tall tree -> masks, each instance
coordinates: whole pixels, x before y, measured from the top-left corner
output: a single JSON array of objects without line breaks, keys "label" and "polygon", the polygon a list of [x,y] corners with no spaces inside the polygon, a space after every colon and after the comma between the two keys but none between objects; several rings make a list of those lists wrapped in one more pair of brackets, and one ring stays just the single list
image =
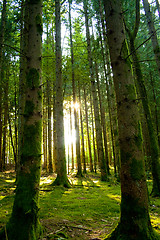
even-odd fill
[{"label": "tall tree", "polygon": [[150,220],[148,209],[148,196],[144,166],[144,160],[142,148],[142,141],[140,121],[139,113],[136,101],[136,96],[133,76],[132,75],[132,68],[130,60],[128,57],[128,51],[123,22],[123,18],[121,8],[120,1],[116,0],[116,1],[109,0],[104,2],[106,17],[107,30],[108,34],[107,35],[111,60],[116,95],[117,103],[119,138],[121,157],[121,172],[120,176],[121,180],[121,214],[120,221],[118,225],[108,238],[109,239],[131,239],[129,240],[135,239],[139,240],[146,239],[158,239],[154,233]]},{"label": "tall tree", "polygon": [[60,0],[56,0],[55,2],[55,6],[56,26],[56,135],[57,139],[56,143],[57,151],[56,149],[57,155],[57,177],[54,182],[53,184],[56,185],[61,185],[65,187],[70,187],[70,185],[67,177],[66,164],[65,150],[64,133],[63,109],[63,98],[62,77],[62,62],[61,41],[61,22],[60,11],[61,7]]},{"label": "tall tree", "polygon": [[21,139],[20,162],[18,171],[16,193],[13,206],[12,214],[1,239],[6,239],[5,233],[7,233],[7,239],[18,240],[32,240],[39,239],[40,234],[41,230],[38,214],[39,210],[39,188],[41,164],[41,121],[42,117],[41,112],[42,107],[41,104],[41,72],[41,59],[42,27],[42,14],[41,10],[42,6],[42,0],[27,0],[25,3],[28,8],[29,12],[28,25],[28,44],[27,55],[26,90],[24,116],[24,131],[22,135],[23,139]]},{"label": "tall tree", "polygon": [[92,158],[91,145],[90,135],[89,126],[88,111],[87,100],[87,96],[85,86],[84,88],[84,96],[85,112],[86,127],[87,129],[87,135],[88,149],[89,153],[90,167],[90,171],[93,172],[93,162]]},{"label": "tall tree", "polygon": [[102,135],[102,128],[100,122],[99,110],[97,94],[96,90],[96,86],[94,76],[94,72],[92,55],[91,48],[91,43],[89,27],[88,14],[87,0],[83,0],[83,3],[85,18],[86,34],[87,44],[88,58],[90,70],[91,84],[91,88],[93,100],[94,112],[95,117],[96,135],[97,144],[98,160],[100,165],[101,175],[101,179],[102,181],[106,181],[108,177],[107,170],[106,162],[105,162],[103,146]]}]

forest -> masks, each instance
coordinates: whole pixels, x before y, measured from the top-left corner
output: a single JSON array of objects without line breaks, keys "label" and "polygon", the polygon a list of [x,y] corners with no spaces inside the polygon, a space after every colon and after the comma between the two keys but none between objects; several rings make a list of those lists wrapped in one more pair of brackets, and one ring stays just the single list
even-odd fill
[{"label": "forest", "polygon": [[0,240],[55,240],[71,239],[78,240],[156,240],[160,239],[160,83],[160,6],[159,0],[70,0],[0,0],[0,7]]}]

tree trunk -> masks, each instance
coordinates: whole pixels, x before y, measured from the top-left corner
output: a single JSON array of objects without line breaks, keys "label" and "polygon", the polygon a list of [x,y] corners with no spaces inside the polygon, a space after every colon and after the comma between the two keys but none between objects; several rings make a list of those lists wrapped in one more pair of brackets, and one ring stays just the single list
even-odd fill
[{"label": "tree trunk", "polygon": [[95,120],[96,132],[97,148],[98,156],[98,160],[100,164],[101,175],[101,179],[102,181],[106,181],[108,179],[107,170],[106,164],[104,156],[103,144],[102,137],[102,129],[100,121],[99,111],[97,94],[96,89],[96,85],[94,77],[94,73],[92,59],[91,47],[90,36],[88,20],[87,4],[87,0],[84,0],[83,3],[84,10],[85,16],[86,35],[87,40],[87,44],[88,58],[90,71],[91,83],[91,89],[92,93],[94,110]]},{"label": "tree trunk", "polygon": [[160,49],[157,36],[152,16],[150,9],[150,4],[149,6],[148,0],[143,0],[143,4],[144,8],[147,21],[150,35],[151,37],[152,45],[156,61],[158,71],[159,75],[160,78]]},{"label": "tree trunk", "polygon": [[124,239],[134,239],[139,240],[156,239],[151,224],[148,209],[148,194],[145,176],[144,159],[142,148],[142,141],[140,119],[139,113],[136,100],[136,96],[134,82],[130,60],[128,57],[128,51],[123,24],[123,17],[119,0],[113,1],[109,0],[104,2],[105,10],[106,14],[107,34],[110,53],[116,95],[118,116],[119,138],[121,157],[121,172],[120,176],[121,180],[121,215],[119,224],[107,239],[113,240]]},{"label": "tree trunk", "polygon": [[65,187],[70,187],[70,185],[67,177],[66,162],[65,152],[64,131],[63,110],[63,98],[62,77],[62,63],[61,42],[61,30],[60,9],[60,0],[56,0],[55,3],[56,24],[56,128],[57,144],[56,142],[57,148],[57,177],[53,183],[53,185],[61,185]]},{"label": "tree trunk", "polygon": [[19,94],[18,105],[19,109],[18,114],[18,150],[17,169],[18,169],[20,162],[21,148],[21,139],[24,137],[22,136],[24,129],[24,116],[25,100],[26,78],[27,59],[26,59],[28,44],[28,30],[29,32],[28,26],[29,28],[28,23],[29,11],[27,3],[25,6],[25,0],[22,0],[21,5],[21,28],[20,33],[21,37],[20,42],[20,48],[22,53],[20,57],[20,67],[19,86]]},{"label": "tree trunk", "polygon": [[6,76],[4,86],[4,99],[5,97],[3,105],[4,113],[3,130],[3,138],[2,155],[2,169],[3,171],[6,170],[6,159],[7,159],[6,155],[6,151],[7,137],[7,130],[8,114],[8,93],[9,81],[9,77],[7,73],[5,73]]},{"label": "tree trunk", "polygon": [[[15,139],[15,145],[13,142],[14,146],[13,150],[14,156],[15,166],[15,170],[17,170],[17,165],[18,149],[18,133],[17,118],[18,120],[17,111],[18,113],[17,109],[18,111],[17,107],[18,109],[17,102],[17,87],[16,83],[15,72],[14,72],[15,88],[14,104],[15,108],[14,113],[14,123]],[[9,114],[7,115],[9,116]],[[9,119],[9,117],[7,118]]]},{"label": "tree trunk", "polygon": [[[73,105],[75,105],[76,101],[76,91],[75,82],[74,65],[74,57],[73,48],[72,31],[71,14],[71,1],[69,0],[69,20],[70,36],[70,44],[71,56],[72,72],[72,83],[73,99]],[[78,117],[77,110],[74,106],[74,118],[75,124],[76,140],[76,153],[77,165],[78,169],[77,172],[77,176],[82,176],[81,158],[80,155],[80,141],[79,130]]]},{"label": "tree trunk", "polygon": [[[47,60],[46,65],[47,69],[46,73],[47,89],[47,99],[48,115],[48,167],[49,173],[53,173],[53,169],[52,152],[52,139],[51,122],[51,82],[50,84],[51,80],[50,78],[49,80],[49,76],[48,69],[49,71],[48,57]],[[48,35],[49,35],[48,28],[49,23],[47,22],[47,55],[49,55],[48,46],[48,40],[49,36]]]},{"label": "tree trunk", "polygon": [[48,170],[48,166],[47,151],[47,121],[46,123],[47,115],[46,102],[45,89],[43,89],[43,93],[44,91],[43,96],[43,167],[47,172]]},{"label": "tree trunk", "polygon": [[101,95],[100,86],[98,72],[98,67],[96,62],[95,61],[95,66],[96,76],[98,91],[99,101],[100,109],[101,119],[101,123],[103,131],[104,148],[105,150],[105,158],[107,169],[108,176],[110,174],[109,165],[108,150],[107,139],[106,124],[105,113],[104,109],[103,102]]},{"label": "tree trunk", "polygon": [[86,91],[84,87],[84,96],[85,110],[85,118],[86,122],[87,134],[88,148],[89,153],[90,167],[90,171],[93,172],[93,164],[92,155],[91,148],[90,135],[88,117],[88,111],[87,102]]},{"label": "tree trunk", "polygon": [[82,110],[81,103],[81,99],[80,84],[78,80],[79,99],[80,107],[80,116],[81,130],[81,136],[82,140],[81,141],[82,157],[83,169],[83,173],[87,173],[86,166],[85,152],[84,141],[84,136],[83,123]]},{"label": "tree trunk", "polygon": [[96,144],[95,133],[94,129],[95,129],[94,125],[93,112],[92,103],[92,99],[90,95],[91,110],[91,115],[92,129],[93,143],[94,157],[94,170],[96,174],[97,172],[97,157]]},{"label": "tree trunk", "polygon": [[[41,230],[38,213],[39,211],[39,185],[40,181],[41,159],[41,144],[42,122],[42,113],[41,115],[42,107],[41,103],[42,97],[41,86],[41,55],[42,29],[42,12],[41,14],[42,0],[31,0],[26,2],[26,8],[28,4],[29,11],[28,26],[29,26],[28,37],[27,65],[26,80],[26,91],[24,115],[24,127],[21,141],[20,158],[20,163],[18,171],[16,193],[11,217],[6,227],[8,239],[17,240],[35,240],[40,238]],[[6,239],[4,235],[4,237],[0,239]]]},{"label": "tree trunk", "polygon": [[105,26],[104,21],[103,13],[101,3],[101,1],[99,0],[99,4],[100,16],[102,28],[104,43],[105,56],[107,68],[107,73],[105,69],[104,71],[106,79],[106,84],[107,96],[109,113],[110,125],[111,129],[112,145],[114,160],[114,172],[116,176],[117,174],[117,169],[118,171],[118,178],[119,176],[119,152],[118,133],[117,112],[116,102],[115,95],[115,90],[113,84],[113,80],[111,74],[111,69],[110,62],[109,51],[107,41]]},{"label": "tree trunk", "polygon": [[[73,141],[71,141],[71,151],[72,165],[72,170],[74,170],[74,154],[73,145]],[[73,133],[72,122],[72,111],[71,107],[69,108],[70,112],[70,129],[71,137]]]},{"label": "tree trunk", "polygon": [[158,110],[157,99],[157,95],[155,89],[153,78],[151,71],[150,73],[150,77],[152,89],[154,103],[155,109],[155,118],[156,132],[157,135],[159,148],[160,148],[160,134],[159,125]]},{"label": "tree trunk", "polygon": [[137,83],[142,101],[142,103],[146,120],[149,134],[150,145],[151,153],[152,174],[153,178],[153,183],[152,194],[155,196],[160,196],[160,173],[159,150],[158,141],[153,125],[148,99],[146,89],[144,84],[143,77],[140,66],[139,61],[137,54],[135,50],[134,42],[130,38],[130,48],[131,50],[134,63],[135,70]]},{"label": "tree trunk", "polygon": [[53,163],[54,171],[57,172],[57,143],[56,128],[56,84],[54,80],[53,85]]}]

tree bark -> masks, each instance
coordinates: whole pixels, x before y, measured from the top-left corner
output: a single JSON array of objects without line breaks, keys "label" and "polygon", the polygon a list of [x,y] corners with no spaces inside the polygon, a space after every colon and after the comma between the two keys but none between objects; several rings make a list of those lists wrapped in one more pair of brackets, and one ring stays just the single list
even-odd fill
[{"label": "tree bark", "polygon": [[21,3],[21,28],[20,32],[21,36],[20,43],[20,48],[22,53],[20,57],[20,67],[19,86],[19,94],[18,105],[19,109],[18,114],[18,150],[17,169],[18,169],[20,162],[21,148],[21,139],[23,138],[22,133],[23,135],[24,125],[24,116],[25,100],[26,78],[27,58],[26,59],[28,44],[28,30],[29,32],[28,25],[28,21],[29,13],[28,4],[25,5],[25,0],[23,0]]},{"label": "tree bark", "polygon": [[18,171],[16,192],[11,217],[7,225],[2,238],[0,239],[6,239],[5,234],[7,232],[8,239],[17,240],[35,240],[40,238],[41,230],[39,219],[39,189],[41,165],[41,144],[42,122],[42,117],[41,113],[42,109],[41,98],[42,100],[41,83],[41,55],[42,31],[42,14],[41,10],[42,4],[42,0],[30,0],[26,2],[26,8],[28,4],[29,13],[28,32],[28,40],[27,61],[26,84],[26,88],[24,116],[24,127],[21,141],[20,158],[20,162]]},{"label": "tree bark", "polygon": [[91,115],[92,129],[93,143],[94,157],[94,170],[96,174],[97,172],[97,154],[96,143],[94,125],[93,113],[92,102],[92,98],[90,94],[90,98],[91,110]]},{"label": "tree bark", "polygon": [[82,158],[83,168],[83,173],[87,173],[86,166],[85,152],[84,141],[84,134],[83,119],[82,112],[81,101],[81,97],[80,84],[78,80],[79,99],[80,107],[80,116],[81,132],[81,146],[82,152],[81,150],[82,154]]},{"label": "tree bark", "polygon": [[4,112],[3,129],[3,137],[2,154],[2,169],[3,171],[6,170],[6,153],[7,137],[7,130],[8,114],[8,96],[9,80],[9,76],[6,71],[5,73],[6,77],[5,75],[4,91],[4,97],[5,97],[3,105]]},{"label": "tree bark", "polygon": [[93,162],[92,157],[91,146],[90,135],[88,117],[88,112],[87,101],[86,90],[84,87],[84,97],[85,111],[85,118],[86,122],[87,134],[88,148],[89,153],[90,167],[90,171],[93,172]]},{"label": "tree bark", "polygon": [[56,24],[56,136],[57,144],[56,142],[57,148],[57,176],[54,182],[53,181],[53,185],[61,185],[65,187],[70,187],[70,185],[67,177],[66,162],[65,152],[64,131],[63,110],[63,98],[62,77],[62,62],[61,41],[61,29],[60,8],[60,0],[56,0],[55,3]]},{"label": "tree bark", "polygon": [[139,113],[137,105],[134,81],[132,74],[132,67],[128,55],[128,51],[123,24],[123,19],[120,2],[117,0],[115,1],[109,0],[104,2],[106,17],[107,30],[108,34],[107,33],[111,61],[113,72],[113,76],[116,95],[118,118],[119,138],[121,157],[121,172],[120,176],[121,180],[121,211],[120,222],[116,228],[107,239],[113,240],[120,239],[135,239],[139,240],[146,239],[157,239],[153,231],[150,220],[148,209],[148,194],[145,174],[143,150],[142,149],[142,141],[140,119]]}]

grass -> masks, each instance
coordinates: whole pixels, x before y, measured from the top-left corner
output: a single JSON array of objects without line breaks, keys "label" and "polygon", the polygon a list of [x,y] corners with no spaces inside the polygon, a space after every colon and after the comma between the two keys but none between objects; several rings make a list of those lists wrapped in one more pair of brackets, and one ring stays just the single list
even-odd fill
[{"label": "grass", "polygon": [[[41,176],[40,201],[40,218],[44,231],[43,240],[48,239],[57,239],[61,240],[66,239],[84,240],[91,239],[102,239],[115,228],[116,224],[118,223],[120,207],[120,184],[112,177],[110,177],[110,181],[106,183],[99,180],[100,176],[97,174],[89,174],[82,178],[78,179],[70,176],[70,180],[73,186],[69,190],[61,187],[51,187],[51,183],[55,179],[55,175],[49,176]],[[5,225],[9,218],[11,213],[14,196],[14,184],[15,176],[13,172],[0,173],[0,229]],[[160,233],[160,198],[150,198],[150,214],[153,227]],[[149,190],[150,191],[152,182],[148,181]]]}]

